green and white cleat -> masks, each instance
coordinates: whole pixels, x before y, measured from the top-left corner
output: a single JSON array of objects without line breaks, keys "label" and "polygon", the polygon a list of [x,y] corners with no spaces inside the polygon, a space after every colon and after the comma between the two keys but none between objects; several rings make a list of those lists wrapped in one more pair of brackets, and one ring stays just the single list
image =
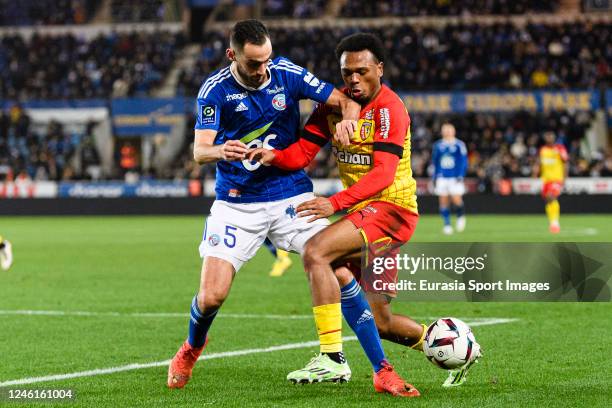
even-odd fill
[{"label": "green and white cleat", "polygon": [[287,376],[287,380],[295,384],[307,384],[318,382],[335,382],[340,383],[349,381],[351,377],[351,371],[347,362],[341,363],[336,363],[327,354],[319,354],[319,355],[311,359],[309,363],[302,369],[291,372]]},{"label": "green and white cleat", "polygon": [[476,363],[478,363],[478,359],[482,357],[482,354],[479,348],[478,352],[466,364],[459,368],[453,370],[449,370],[449,376],[445,381],[442,386],[446,388],[455,387],[462,385],[467,379],[467,375],[471,367]]}]

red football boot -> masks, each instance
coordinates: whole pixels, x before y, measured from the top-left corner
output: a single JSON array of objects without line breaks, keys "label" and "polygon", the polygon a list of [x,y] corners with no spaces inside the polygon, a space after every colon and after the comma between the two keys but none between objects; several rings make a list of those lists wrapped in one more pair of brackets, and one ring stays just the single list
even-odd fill
[{"label": "red football boot", "polygon": [[420,392],[415,387],[410,384],[405,382],[389,363],[383,363],[383,367],[373,375],[373,380],[375,391],[381,393],[385,392],[400,397],[420,397]]},{"label": "red football boot", "polygon": [[167,384],[169,388],[183,388],[191,378],[193,368],[203,350],[208,342],[208,338],[207,336],[204,346],[197,348],[192,347],[187,341],[184,342],[172,360],[169,367],[168,374]]}]

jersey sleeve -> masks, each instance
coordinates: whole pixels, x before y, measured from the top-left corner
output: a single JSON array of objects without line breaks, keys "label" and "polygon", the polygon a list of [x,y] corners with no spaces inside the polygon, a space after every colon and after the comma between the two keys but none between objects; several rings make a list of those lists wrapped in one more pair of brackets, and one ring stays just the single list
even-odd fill
[{"label": "jersey sleeve", "polygon": [[221,113],[222,103],[214,89],[207,91],[204,84],[198,94],[197,103],[197,107],[195,127],[196,130],[204,130],[209,129],[217,131],[219,130],[221,121]]},{"label": "jersey sleeve", "polygon": [[280,58],[275,64],[278,69],[284,72],[293,95],[297,99],[310,99],[321,103],[325,103],[331,94],[334,88],[332,84],[320,80],[306,69],[284,58]]},{"label": "jersey sleeve", "polygon": [[410,119],[402,103],[398,99],[397,103],[390,104],[379,109],[376,113],[375,119],[376,131],[374,135],[374,139],[373,148],[374,152],[381,151],[397,155],[400,160],[403,155],[403,148],[410,124]]},{"label": "jersey sleeve", "polygon": [[559,153],[559,155],[562,161],[564,162],[568,161],[568,154],[566,149],[564,145],[559,144],[558,146],[557,144],[557,149]]}]

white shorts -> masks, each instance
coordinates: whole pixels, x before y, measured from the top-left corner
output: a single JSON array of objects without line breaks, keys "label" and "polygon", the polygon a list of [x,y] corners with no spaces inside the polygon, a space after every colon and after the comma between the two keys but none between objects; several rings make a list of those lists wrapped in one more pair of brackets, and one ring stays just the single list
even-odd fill
[{"label": "white shorts", "polygon": [[216,257],[230,262],[237,272],[242,265],[254,256],[267,236],[277,248],[302,254],[306,243],[310,238],[330,224],[327,219],[320,219],[310,223],[305,222],[309,217],[298,218],[295,210],[299,204],[315,198],[314,193],[306,193],[279,201],[241,204],[217,200],[213,203],[210,216],[207,218],[202,241],[199,247],[199,253],[202,258],[209,256]]},{"label": "white shorts", "polygon": [[435,193],[437,196],[458,195],[464,195],[465,191],[465,187],[463,181],[457,178],[450,178],[438,177],[435,182]]}]

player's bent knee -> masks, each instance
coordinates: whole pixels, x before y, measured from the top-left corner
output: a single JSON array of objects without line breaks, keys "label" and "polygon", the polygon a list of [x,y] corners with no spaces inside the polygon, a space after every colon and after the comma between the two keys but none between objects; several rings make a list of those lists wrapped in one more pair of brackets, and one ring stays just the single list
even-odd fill
[{"label": "player's bent knee", "polygon": [[199,292],[197,301],[200,311],[205,312],[211,312],[220,308],[224,302],[227,296],[226,292],[213,289],[207,289],[209,290]]},{"label": "player's bent knee", "polygon": [[304,268],[308,271],[311,267],[319,263],[325,262],[324,261],[322,252],[317,244],[311,244],[312,241],[308,241],[305,246],[302,258],[304,264]]}]

